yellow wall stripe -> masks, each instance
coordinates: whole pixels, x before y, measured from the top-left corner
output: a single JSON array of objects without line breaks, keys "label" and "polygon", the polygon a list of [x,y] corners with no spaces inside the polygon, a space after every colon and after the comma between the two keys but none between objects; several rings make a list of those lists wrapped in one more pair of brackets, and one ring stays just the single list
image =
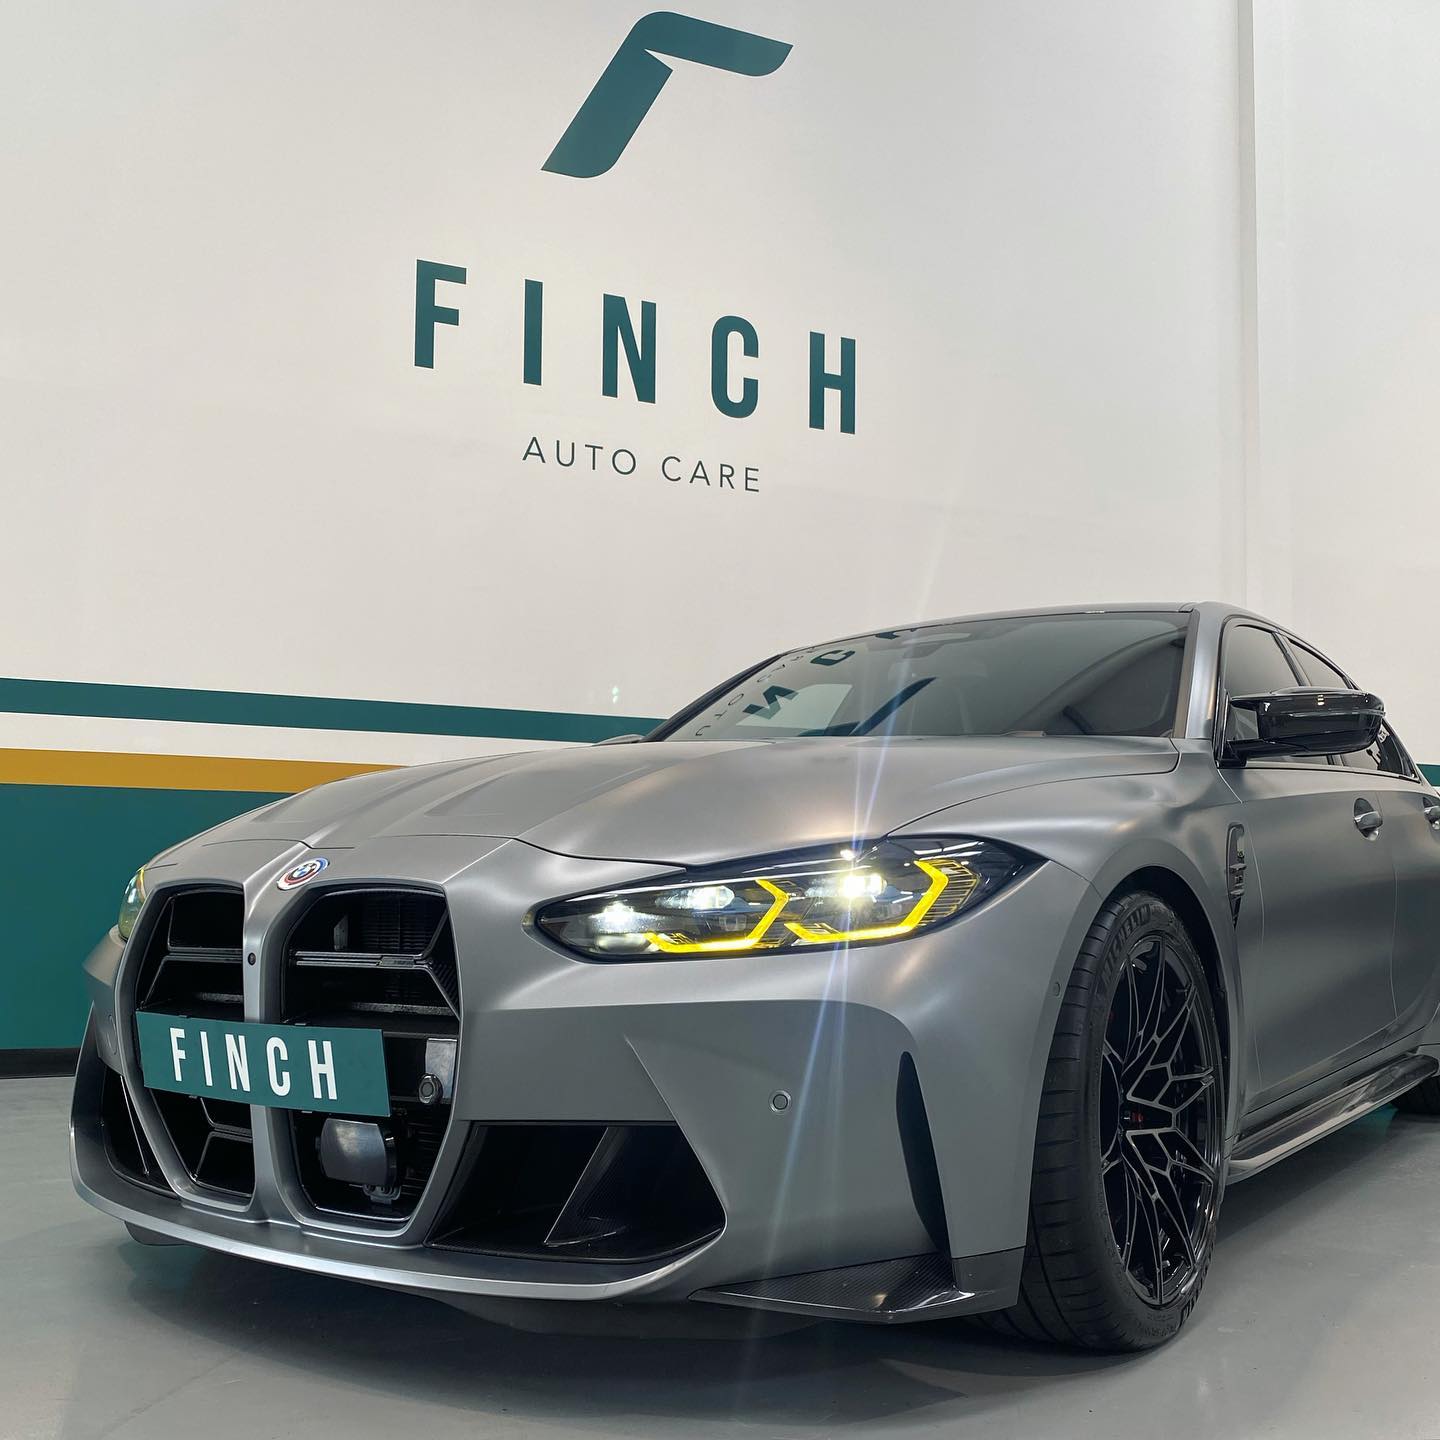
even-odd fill
[{"label": "yellow wall stripe", "polygon": [[13,784],[292,793],[347,776],[395,767],[379,764],[152,754],[0,748],[0,783]]}]

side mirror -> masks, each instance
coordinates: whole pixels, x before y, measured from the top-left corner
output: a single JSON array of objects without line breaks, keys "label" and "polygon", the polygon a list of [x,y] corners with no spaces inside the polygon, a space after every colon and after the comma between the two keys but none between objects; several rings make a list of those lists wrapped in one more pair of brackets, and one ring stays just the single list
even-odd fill
[{"label": "side mirror", "polygon": [[1295,688],[1266,694],[1231,697],[1225,746],[1228,753],[1241,761],[1253,755],[1339,755],[1364,750],[1378,741],[1384,720],[1385,708],[1379,697],[1366,692],[1339,689]]}]

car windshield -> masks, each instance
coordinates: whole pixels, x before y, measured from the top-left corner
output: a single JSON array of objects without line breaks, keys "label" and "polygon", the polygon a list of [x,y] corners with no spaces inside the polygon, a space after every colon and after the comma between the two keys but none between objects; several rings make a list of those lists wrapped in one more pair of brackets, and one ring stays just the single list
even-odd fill
[{"label": "car windshield", "polygon": [[1166,737],[1173,734],[1188,618],[1182,613],[1115,612],[1016,617],[930,625],[877,633],[783,655],[684,718],[662,738],[674,740],[782,739],[795,737],[884,735],[947,737],[980,735],[1057,736],[1093,735]]}]

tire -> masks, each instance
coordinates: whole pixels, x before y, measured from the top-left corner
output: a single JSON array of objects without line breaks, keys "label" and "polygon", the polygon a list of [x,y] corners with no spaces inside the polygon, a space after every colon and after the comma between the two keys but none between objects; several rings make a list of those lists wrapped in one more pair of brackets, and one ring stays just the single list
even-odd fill
[{"label": "tire", "polygon": [[1392,1102],[1395,1108],[1405,1113],[1427,1116],[1440,1116],[1440,1077],[1431,1076],[1399,1096]]},{"label": "tire", "polygon": [[[1037,1133],[1022,1284],[1017,1306],[980,1319],[997,1332],[1039,1341],[1105,1351],[1136,1351],[1159,1345],[1176,1334],[1196,1304],[1211,1260],[1219,1208],[1224,1106],[1221,1050],[1207,975],[1192,941],[1175,912],[1153,893],[1136,891],[1111,898],[1099,913],[1080,950],[1063,1002],[1046,1068]],[[1164,1068],[1148,1068],[1145,1056],[1153,1038],[1175,1049]]]}]

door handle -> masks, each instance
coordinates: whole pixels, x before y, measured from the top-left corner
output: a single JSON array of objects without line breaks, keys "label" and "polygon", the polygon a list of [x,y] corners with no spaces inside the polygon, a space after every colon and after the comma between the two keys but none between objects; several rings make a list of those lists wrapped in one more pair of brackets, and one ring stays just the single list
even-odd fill
[{"label": "door handle", "polygon": [[1362,798],[1355,801],[1354,810],[1354,822],[1358,830],[1368,838],[1374,835],[1383,823],[1383,817],[1369,800]]}]

